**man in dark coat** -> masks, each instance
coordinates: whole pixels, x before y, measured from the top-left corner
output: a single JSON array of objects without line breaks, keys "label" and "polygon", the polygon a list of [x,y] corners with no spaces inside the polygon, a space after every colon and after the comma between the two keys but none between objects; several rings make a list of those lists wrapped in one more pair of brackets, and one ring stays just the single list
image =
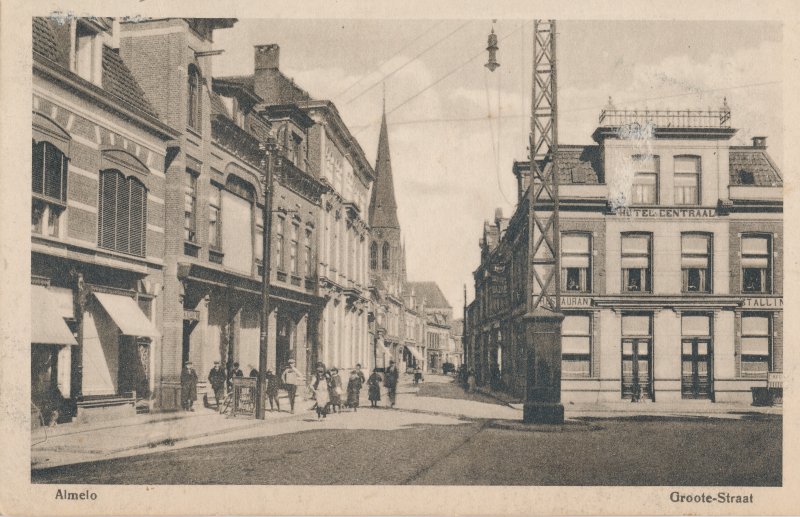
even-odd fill
[{"label": "man in dark coat", "polygon": [[274,406],[273,405],[277,406],[278,412],[280,412],[280,407],[278,399],[279,393],[279,387],[280,379],[275,375],[271,369],[268,369],[266,373],[267,386],[266,391],[268,398],[270,406],[270,411],[273,411]]},{"label": "man in dark coat", "polygon": [[197,399],[197,389],[196,389],[198,378],[191,362],[187,362],[184,366],[180,379],[181,383],[182,408],[187,411],[194,411],[193,406],[194,401]]},{"label": "man in dark coat", "polygon": [[384,385],[387,389],[387,394],[389,398],[390,407],[394,407],[396,400],[396,390],[399,379],[399,371],[393,360],[390,360],[390,365],[385,374],[385,378]]},{"label": "man in dark coat", "polygon": [[224,399],[225,393],[224,391],[226,378],[225,373],[222,369],[219,361],[214,361],[214,365],[209,374],[208,379],[214,393],[216,401],[216,406],[219,411],[222,412],[222,407],[221,403]]},{"label": "man in dark coat", "polygon": [[228,389],[231,390],[233,389],[232,378],[235,377],[243,377],[243,373],[239,366],[239,362],[234,362],[232,368],[228,371],[227,381]]}]

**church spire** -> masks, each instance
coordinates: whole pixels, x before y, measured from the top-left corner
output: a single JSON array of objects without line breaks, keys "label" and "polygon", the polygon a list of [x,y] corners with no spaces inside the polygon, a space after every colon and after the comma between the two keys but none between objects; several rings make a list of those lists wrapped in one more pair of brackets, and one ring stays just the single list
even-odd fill
[{"label": "church spire", "polygon": [[375,171],[376,180],[373,187],[369,211],[369,223],[372,228],[400,228],[397,216],[397,207],[394,190],[389,146],[384,97],[384,103]]}]

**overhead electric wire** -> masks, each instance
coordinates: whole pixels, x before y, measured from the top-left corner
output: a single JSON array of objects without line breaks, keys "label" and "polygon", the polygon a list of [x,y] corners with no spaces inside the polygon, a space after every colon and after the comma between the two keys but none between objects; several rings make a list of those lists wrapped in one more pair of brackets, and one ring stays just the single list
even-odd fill
[{"label": "overhead electric wire", "polygon": [[[445,79],[479,57],[484,54],[484,49],[480,52],[440,78],[407,99],[386,113],[387,116],[400,108],[426,91]],[[501,42],[527,25],[532,22],[527,22],[499,40]],[[365,125],[353,135],[357,135],[365,129],[373,125]]]},{"label": "overhead electric wire", "polygon": [[[664,96],[636,99],[622,102],[626,103],[641,102],[645,101],[688,96],[721,91],[726,91],[768,85],[780,84],[784,81],[770,81],[772,82],[757,83],[746,85],[708,90]],[[433,123],[470,122],[476,122],[485,121],[485,116],[472,117],[441,119],[419,119],[395,121],[391,125],[405,125],[410,124]],[[600,109],[604,106],[587,106],[578,108],[566,109],[560,109],[559,113],[575,112]],[[516,115],[499,115],[500,118],[512,119],[525,118],[530,117],[528,113]],[[353,129],[358,129],[359,131],[376,124],[370,124],[362,126],[353,126]],[[387,113],[394,111],[402,105],[401,104]]]},{"label": "overhead electric wire", "polygon": [[373,89],[373,88],[404,68],[413,62],[433,48],[463,28],[473,21],[469,20],[424,50],[413,58],[378,81],[356,96],[345,103],[347,106],[363,95]]},{"label": "overhead electric wire", "polygon": [[374,71],[380,71],[380,68],[393,59],[412,45],[444,22],[444,20],[440,20],[423,33],[415,38],[394,54],[370,71],[363,75],[344,90],[332,97],[333,100],[337,100],[343,95],[368,76]]}]

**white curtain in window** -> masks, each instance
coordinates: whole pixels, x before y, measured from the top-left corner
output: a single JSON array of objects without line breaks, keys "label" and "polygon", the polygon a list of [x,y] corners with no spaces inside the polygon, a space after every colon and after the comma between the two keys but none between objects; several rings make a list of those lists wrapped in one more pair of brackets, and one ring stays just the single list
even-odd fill
[{"label": "white curtain in window", "polygon": [[223,264],[227,267],[250,275],[253,259],[252,220],[251,203],[227,191],[222,192],[222,209],[223,213],[222,224],[223,237],[222,241],[224,255]]}]

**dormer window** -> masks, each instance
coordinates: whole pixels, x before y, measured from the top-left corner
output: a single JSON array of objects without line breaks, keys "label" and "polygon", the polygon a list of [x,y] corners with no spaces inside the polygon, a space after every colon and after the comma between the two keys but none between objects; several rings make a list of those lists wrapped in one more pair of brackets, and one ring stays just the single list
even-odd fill
[{"label": "dormer window", "polygon": [[98,35],[98,29],[89,22],[85,20],[73,20],[73,34],[70,59],[70,67],[72,72],[78,75],[82,78],[99,86],[102,82],[102,42]]}]

